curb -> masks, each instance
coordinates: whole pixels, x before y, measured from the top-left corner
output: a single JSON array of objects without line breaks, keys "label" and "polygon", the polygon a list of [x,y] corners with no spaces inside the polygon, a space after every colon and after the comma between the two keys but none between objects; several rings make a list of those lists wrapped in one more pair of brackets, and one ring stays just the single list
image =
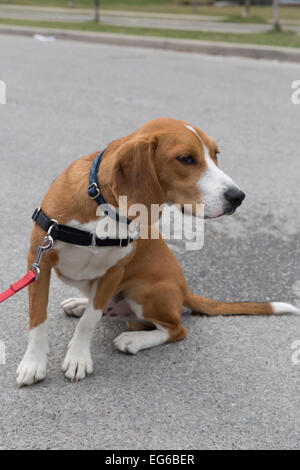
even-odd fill
[{"label": "curb", "polygon": [[0,34],[14,35],[31,37],[36,33],[53,36],[57,39],[68,40],[72,40],[84,42],[123,46],[170,50],[184,52],[199,53],[211,55],[232,56],[258,59],[275,60],[285,62],[300,63],[300,50],[296,48],[291,48],[228,43],[221,42],[166,38],[104,33],[84,32],[80,31],[51,28],[31,27],[8,25],[0,25]]}]

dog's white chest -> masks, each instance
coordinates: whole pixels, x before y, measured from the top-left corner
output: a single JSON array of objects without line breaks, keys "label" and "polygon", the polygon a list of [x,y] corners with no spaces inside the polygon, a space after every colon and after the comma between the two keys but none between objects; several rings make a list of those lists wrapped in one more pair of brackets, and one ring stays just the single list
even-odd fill
[{"label": "dog's white chest", "polygon": [[[63,276],[71,280],[77,281],[98,279],[98,278],[105,274],[105,272],[117,263],[121,259],[128,255],[132,249],[132,245],[130,244],[126,247],[121,248],[117,247],[87,247],[67,244],[62,242],[56,242],[55,247],[58,253],[59,259],[56,267]],[[71,221],[70,226],[95,233],[96,224],[97,222],[81,225],[75,221]]]}]

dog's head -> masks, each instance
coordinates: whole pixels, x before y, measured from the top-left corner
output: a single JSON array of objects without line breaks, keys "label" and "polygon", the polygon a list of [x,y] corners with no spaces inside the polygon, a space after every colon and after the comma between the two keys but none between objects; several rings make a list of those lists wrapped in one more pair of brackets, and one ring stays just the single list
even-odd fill
[{"label": "dog's head", "polygon": [[192,212],[196,215],[196,204],[204,204],[205,218],[213,218],[232,213],[241,205],[245,195],[229,176],[219,169],[217,156],[219,152],[216,143],[202,131],[186,122],[172,119],[160,118],[146,124],[136,132],[118,142],[114,157],[113,181],[112,188],[115,196],[127,195],[129,205],[138,203],[146,205],[148,209],[151,204],[176,203],[182,207],[186,204],[193,204]]}]

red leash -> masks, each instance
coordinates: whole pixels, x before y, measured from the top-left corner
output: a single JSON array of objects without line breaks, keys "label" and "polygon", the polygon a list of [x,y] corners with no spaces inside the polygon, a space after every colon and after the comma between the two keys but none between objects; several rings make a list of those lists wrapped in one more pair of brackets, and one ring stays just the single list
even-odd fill
[{"label": "red leash", "polygon": [[23,278],[11,285],[9,289],[8,289],[2,293],[0,293],[0,303],[1,303],[9,298],[21,290],[28,286],[33,282],[35,281],[37,277],[37,273],[32,270],[30,270]]},{"label": "red leash", "polygon": [[22,278],[18,281],[11,285],[10,288],[0,294],[0,303],[1,303],[17,293],[38,279],[40,272],[40,266],[42,257],[45,252],[49,250],[53,247],[54,241],[50,234],[53,226],[50,228],[48,233],[44,239],[41,246],[38,247],[37,257],[35,263],[31,267],[28,273]]}]

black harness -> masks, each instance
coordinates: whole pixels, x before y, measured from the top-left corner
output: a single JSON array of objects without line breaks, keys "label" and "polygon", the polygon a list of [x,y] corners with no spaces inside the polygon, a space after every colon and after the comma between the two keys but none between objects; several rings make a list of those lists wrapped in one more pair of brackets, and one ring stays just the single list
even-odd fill
[{"label": "black harness", "polygon": [[[84,246],[92,246],[105,247],[110,246],[121,247],[125,247],[134,240],[130,238],[100,238],[90,232],[59,224],[55,219],[50,219],[40,208],[36,208],[32,216],[33,221],[52,237],[54,241],[56,240],[75,245]],[[132,221],[126,217],[121,216],[108,205],[101,193],[98,178],[98,173],[103,153],[104,151],[97,155],[91,167],[89,178],[89,183],[88,194],[90,198],[96,201],[98,205],[102,208],[105,214],[117,221],[124,221],[129,225]]]}]

